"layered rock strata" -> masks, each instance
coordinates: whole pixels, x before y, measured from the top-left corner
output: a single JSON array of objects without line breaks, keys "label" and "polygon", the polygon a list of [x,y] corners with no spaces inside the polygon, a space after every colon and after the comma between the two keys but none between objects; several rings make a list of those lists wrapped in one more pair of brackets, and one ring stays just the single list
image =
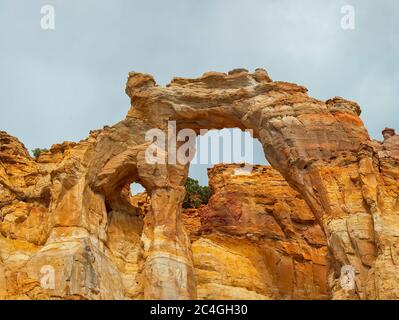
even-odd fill
[{"label": "layered rock strata", "polygon": [[[262,143],[268,161],[306,203],[326,237],[328,253],[328,291],[331,298],[378,299],[395,299],[399,297],[398,242],[399,228],[398,137],[393,130],[384,130],[384,142],[372,141],[360,118],[360,108],[356,103],[339,98],[322,101],[309,97],[306,88],[294,84],[271,80],[263,68],[250,73],[242,68],[227,73],[210,72],[197,79],[175,78],[165,87],[158,86],[152,76],[134,72],[129,74],[125,92],[131,97],[131,107],[125,119],[113,126],[91,132],[88,138],[78,143],[65,143],[53,146],[49,152],[32,159],[20,142],[2,132],[0,140],[0,219],[1,223],[0,270],[0,294],[8,298],[62,298],[114,299],[125,298],[185,299],[207,296],[196,282],[197,263],[193,256],[190,239],[182,223],[182,204],[188,164],[149,163],[145,156],[150,143],[145,134],[154,127],[168,133],[168,121],[176,121],[176,129],[190,128],[194,130],[231,128],[252,129],[254,137]],[[146,188],[150,201],[145,215],[129,198],[128,187],[133,182],[139,182]],[[215,212],[207,214],[210,228],[218,233],[241,232],[229,216],[225,226],[221,226],[216,206]],[[349,265],[355,269],[356,284],[353,290],[343,289],[340,280],[342,267]],[[250,229],[254,221],[265,224],[272,219],[245,213],[244,225]],[[55,289],[50,280],[44,286],[42,274],[55,276]],[[274,297],[272,292],[256,290],[262,296]],[[285,237],[284,223],[275,219]],[[165,150],[159,153],[166,158],[170,154]],[[278,244],[295,243],[282,239]]]},{"label": "layered rock strata", "polygon": [[[208,205],[200,207],[198,214],[187,212],[183,220],[191,232],[193,241],[192,248],[196,277],[198,298],[203,299],[325,299],[329,298],[327,282],[327,256],[326,237],[312,212],[298,192],[292,189],[280,174],[269,166],[254,166],[252,172],[244,175],[236,174],[239,165],[217,165],[208,171],[210,185],[213,191]],[[193,218],[198,216],[199,224],[192,223],[186,216]]]}]

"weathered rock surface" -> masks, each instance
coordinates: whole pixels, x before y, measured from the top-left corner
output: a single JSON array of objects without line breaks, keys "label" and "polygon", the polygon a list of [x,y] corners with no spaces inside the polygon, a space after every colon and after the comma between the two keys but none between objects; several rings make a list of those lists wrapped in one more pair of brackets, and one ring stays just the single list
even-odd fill
[{"label": "weathered rock surface", "polygon": [[[268,166],[254,166],[251,174],[236,175],[239,165],[217,165],[208,171],[209,179],[213,194],[208,204],[198,209],[200,225],[193,237],[192,249],[196,274],[198,299],[244,299],[328,299],[327,278],[327,256],[326,237],[312,212],[298,192],[294,191],[277,171]],[[186,225],[195,225],[189,220],[184,219]],[[190,215],[196,217],[195,213]]]},{"label": "weathered rock surface", "polygon": [[[209,72],[197,79],[176,78],[166,87],[157,86],[152,76],[134,72],[129,74],[125,92],[131,97],[131,107],[125,119],[113,126],[91,132],[88,138],[77,143],[68,142],[52,146],[50,151],[33,160],[19,140],[0,132],[0,297],[26,299],[50,298],[59,299],[117,299],[132,298],[179,299],[215,297],[219,290],[234,298],[274,298],[399,299],[399,222],[399,138],[392,129],[384,130],[384,142],[371,141],[360,117],[360,108],[356,103],[339,98],[323,101],[308,97],[305,87],[272,80],[262,68],[250,73],[241,68],[228,73]],[[271,175],[268,182],[261,183],[254,177],[247,177],[252,195],[238,205],[233,195],[238,186],[237,177],[225,178],[228,167],[211,179],[216,187],[210,204],[198,213],[202,220],[191,219],[192,240],[183,225],[182,203],[189,164],[148,163],[145,154],[151,142],[144,135],[154,127],[167,133],[168,121],[176,121],[176,129],[218,129],[235,127],[253,129],[253,135],[262,143],[267,159],[275,170],[254,175]],[[351,265],[356,270],[356,287],[352,290],[344,289],[340,283],[341,267]],[[146,188],[150,202],[132,200],[127,189],[132,182],[139,182]],[[208,261],[202,255],[209,251],[210,256],[225,256]],[[328,256],[322,255],[324,240],[327,244]],[[270,181],[280,181],[280,186],[268,185]],[[158,155],[171,157],[165,149]],[[327,271],[327,289],[322,283]],[[246,257],[238,264],[235,256]],[[244,270],[253,272],[242,279]],[[270,191],[268,195],[259,194],[262,189]],[[275,273],[284,270],[287,278]],[[281,199],[280,192],[287,195],[287,199]],[[230,182],[222,186],[223,179]]]}]

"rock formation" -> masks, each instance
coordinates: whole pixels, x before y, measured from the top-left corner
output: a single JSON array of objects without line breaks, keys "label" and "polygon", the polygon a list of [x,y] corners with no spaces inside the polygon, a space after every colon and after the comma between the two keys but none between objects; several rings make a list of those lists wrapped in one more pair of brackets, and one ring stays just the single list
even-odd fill
[{"label": "rock formation", "polygon": [[[241,175],[235,174],[236,165],[217,165],[207,172],[213,193],[207,206],[200,207],[198,211],[199,222],[196,232],[191,232],[193,257],[196,277],[198,299],[328,299],[327,278],[327,256],[326,237],[312,212],[298,192],[294,191],[277,171],[268,166],[254,166],[251,174]],[[192,224],[186,217],[196,215],[191,212],[183,212],[183,220],[189,231]]]},{"label": "rock formation", "polygon": [[[372,141],[360,118],[360,108],[356,103],[339,98],[322,101],[309,97],[306,88],[293,84],[271,80],[265,70],[259,68],[253,73],[238,68],[228,73],[209,72],[197,79],[174,78],[166,87],[158,86],[152,76],[134,72],[129,74],[125,92],[131,97],[131,107],[125,119],[113,126],[90,132],[88,138],[77,143],[66,142],[54,146],[34,160],[19,141],[4,132],[0,132],[0,299],[192,299],[196,298],[313,299],[399,299],[399,222],[399,136],[391,129],[384,130],[384,142]],[[167,133],[169,121],[176,121],[176,130],[187,128],[195,130],[231,128],[252,129],[254,137],[262,143],[266,157],[273,168],[256,166],[250,176],[232,176],[233,166],[217,166],[209,172],[213,194],[209,204],[197,210],[181,212],[189,163],[150,163],[145,155],[153,141],[146,140],[146,133],[155,128]],[[355,287],[349,290],[340,284],[341,268],[349,265],[355,269]],[[147,195],[131,198],[128,188],[133,181],[145,186]],[[159,157],[169,158],[170,152],[157,149]]]}]

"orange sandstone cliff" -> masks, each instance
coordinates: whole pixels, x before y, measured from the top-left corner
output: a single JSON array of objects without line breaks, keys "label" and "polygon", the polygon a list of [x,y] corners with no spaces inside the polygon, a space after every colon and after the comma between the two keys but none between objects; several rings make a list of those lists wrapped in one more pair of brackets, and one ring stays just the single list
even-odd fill
[{"label": "orange sandstone cliff", "polygon": [[[197,285],[198,299],[328,299],[327,278],[327,256],[326,237],[310,209],[298,192],[294,191],[277,171],[268,166],[254,166],[250,174],[238,175],[234,172],[240,165],[217,165],[208,172],[213,194],[208,204],[198,209],[198,226],[192,234],[192,248]],[[186,217],[195,216],[195,210],[187,210],[182,215],[188,231],[193,223]]]},{"label": "orange sandstone cliff", "polygon": [[[295,84],[273,81],[262,68],[250,73],[243,68],[226,73],[210,72],[197,79],[176,78],[166,87],[158,86],[151,75],[131,72],[125,89],[131,100],[131,106],[125,119],[113,126],[90,132],[88,138],[77,143],[67,142],[55,145],[36,159],[31,157],[21,142],[4,132],[0,132],[0,299],[347,299],[399,299],[399,136],[391,129],[384,130],[384,142],[372,141],[360,118],[360,108],[356,103],[340,98],[321,101],[308,96],[306,88]],[[146,161],[146,151],[150,143],[145,138],[145,133],[154,128],[167,132],[167,121],[176,121],[177,129],[190,128],[194,130],[231,128],[252,129],[254,137],[260,141],[271,166],[255,166],[250,174],[236,174],[237,165],[217,165],[208,172],[212,194],[209,204],[196,210],[182,210],[189,164],[159,164]],[[342,285],[342,269],[350,265],[355,272],[355,285],[349,289]],[[132,182],[140,182],[148,193],[132,197],[128,189]]]}]

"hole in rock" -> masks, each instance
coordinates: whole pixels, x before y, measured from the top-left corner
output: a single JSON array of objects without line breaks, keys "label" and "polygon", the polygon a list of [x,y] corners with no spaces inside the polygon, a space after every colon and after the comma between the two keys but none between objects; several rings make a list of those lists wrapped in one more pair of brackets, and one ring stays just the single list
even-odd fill
[{"label": "hole in rock", "polygon": [[[293,189],[279,172],[268,166],[261,143],[249,134],[238,129],[211,130],[196,140],[196,153],[190,165],[189,176],[199,181],[199,185],[188,179],[186,183],[186,191],[194,197],[188,205],[184,203],[181,216],[183,225],[190,237],[194,260],[202,263],[194,267],[198,286],[199,298],[220,298],[221,294],[214,283],[227,287],[239,287],[249,293],[247,284],[253,281],[252,274],[258,274],[264,286],[251,292],[257,300],[259,296],[283,298],[325,298],[327,294],[326,276],[327,268],[321,267],[320,277],[314,277],[313,271],[302,273],[306,282],[295,281],[298,270],[305,270],[317,260],[323,261],[323,266],[327,265],[325,251],[326,239],[311,210],[298,192]],[[212,194],[205,206],[198,205],[203,190],[197,185],[208,186],[208,171]],[[307,250],[320,253],[315,260],[308,261],[302,257]],[[282,277],[288,279],[289,290],[277,285]],[[204,275],[211,265],[216,276],[211,279]],[[280,263],[270,263],[271,259],[295,267],[282,269]],[[228,298],[241,298],[240,294],[228,292]],[[201,296],[201,290],[207,291],[205,295]],[[211,242],[215,250],[209,250]],[[244,274],[236,270],[245,270]],[[312,291],[308,286],[312,282]]]},{"label": "hole in rock", "polygon": [[131,196],[136,196],[136,195],[141,193],[146,192],[146,190],[140,183],[134,182],[130,185],[130,188]]},{"label": "hole in rock", "polygon": [[130,203],[134,209],[134,214],[140,216],[144,216],[148,208],[150,201],[150,196],[149,196],[147,191],[140,183],[134,182],[130,185],[129,203]]},{"label": "hole in rock", "polygon": [[189,177],[186,182],[186,196],[183,204],[183,208],[197,208],[203,204],[207,204],[211,191],[208,185],[208,178],[207,169],[219,164],[241,164],[238,171],[250,173],[252,169],[251,165],[260,164],[268,164],[261,144],[257,139],[252,137],[250,131],[243,131],[238,128],[227,128],[219,130],[209,130],[206,134],[198,136],[196,142],[196,152],[190,164]]},{"label": "hole in rock", "polygon": [[257,138],[253,138],[248,131],[244,131],[238,128],[228,128],[220,130],[216,129],[208,131],[205,135],[198,136],[196,142],[196,153],[190,165],[189,177],[198,180],[199,184],[204,186],[208,185],[208,180],[207,169],[221,163],[227,164],[236,163],[256,164],[265,165],[269,164],[265,157],[262,145]]},{"label": "hole in rock", "polygon": [[145,188],[141,184],[137,182],[131,182],[125,181],[120,184],[124,186],[115,189],[114,192],[107,194],[105,202],[108,214],[110,215],[115,212],[132,216],[143,216],[148,205],[150,200]]}]

